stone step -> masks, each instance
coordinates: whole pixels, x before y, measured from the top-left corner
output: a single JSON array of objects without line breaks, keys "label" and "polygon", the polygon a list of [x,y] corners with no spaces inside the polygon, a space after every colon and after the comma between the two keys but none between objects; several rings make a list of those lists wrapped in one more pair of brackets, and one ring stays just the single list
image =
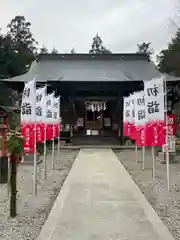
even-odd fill
[{"label": "stone step", "polygon": [[115,137],[109,137],[93,136],[85,136],[83,137],[76,137],[72,138],[72,145],[119,145],[119,139]]}]

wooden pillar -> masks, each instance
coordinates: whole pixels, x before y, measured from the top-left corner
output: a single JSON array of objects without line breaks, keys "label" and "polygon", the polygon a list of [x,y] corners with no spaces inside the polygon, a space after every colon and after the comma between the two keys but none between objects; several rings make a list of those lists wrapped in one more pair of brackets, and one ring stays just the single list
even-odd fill
[{"label": "wooden pillar", "polygon": [[103,110],[101,108],[101,120],[100,118],[101,122],[101,130],[103,130]]},{"label": "wooden pillar", "polygon": [[84,102],[84,124],[85,133],[86,135],[87,126],[86,128],[87,118],[87,111],[85,101]]},{"label": "wooden pillar", "polygon": [[93,111],[93,126],[95,123],[95,119],[96,121],[95,116],[95,111]]}]

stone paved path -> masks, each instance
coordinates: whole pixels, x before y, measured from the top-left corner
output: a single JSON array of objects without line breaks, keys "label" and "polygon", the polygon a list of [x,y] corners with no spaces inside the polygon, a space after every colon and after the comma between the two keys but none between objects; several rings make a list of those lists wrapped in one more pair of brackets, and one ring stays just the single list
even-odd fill
[{"label": "stone paved path", "polygon": [[173,240],[173,238],[165,226],[145,198],[122,165],[117,159],[116,155],[109,149],[85,149],[80,151],[51,212],[42,230],[38,240],[121,240]]}]

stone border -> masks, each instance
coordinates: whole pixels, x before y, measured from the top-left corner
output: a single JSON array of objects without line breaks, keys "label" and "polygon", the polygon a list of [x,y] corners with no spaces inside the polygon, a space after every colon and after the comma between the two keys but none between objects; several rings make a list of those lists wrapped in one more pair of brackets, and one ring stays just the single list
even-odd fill
[{"label": "stone border", "polygon": [[123,169],[125,177],[123,178],[127,178],[131,179],[131,184],[134,190],[135,197],[138,199],[141,206],[150,222],[156,230],[160,237],[164,240],[174,240],[174,239],[167,227],[164,224],[150,204],[140,189],[136,184],[131,176],[120,161],[118,159],[116,156],[116,154],[112,151],[118,161]]},{"label": "stone border", "polygon": [[73,167],[76,163],[79,153],[78,153],[69,173],[66,179],[56,200],[53,207],[50,212],[48,217],[41,231],[39,236],[38,236],[37,240],[51,240],[52,238],[52,236],[56,227],[57,221],[61,213],[67,196],[70,189],[71,184],[70,186],[71,179],[73,176],[72,171],[73,173]]}]

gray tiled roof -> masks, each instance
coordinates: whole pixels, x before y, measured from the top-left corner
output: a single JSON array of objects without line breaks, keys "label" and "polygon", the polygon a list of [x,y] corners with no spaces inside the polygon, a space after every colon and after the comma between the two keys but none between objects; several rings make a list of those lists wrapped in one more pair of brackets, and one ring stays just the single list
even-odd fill
[{"label": "gray tiled roof", "polygon": [[147,55],[146,54],[138,53],[127,53],[119,54],[121,53],[105,54],[91,54],[83,53],[79,53],[77,54],[40,54],[38,57],[39,60],[77,60],[92,60],[90,61],[99,60],[104,60],[102,61],[111,60],[118,60],[116,61],[123,60],[147,60],[149,59]]},{"label": "gray tiled roof", "polygon": [[[74,54],[70,59],[69,55],[64,54],[64,55],[61,54],[54,58],[53,59],[51,54],[49,59],[47,54],[45,58],[41,57],[39,61],[33,63],[28,73],[25,74],[18,77],[16,77],[6,80],[13,81],[29,81],[35,77],[37,81],[41,82],[48,81],[93,81],[133,81],[150,80],[153,78],[159,77],[161,76],[160,72],[156,69],[155,65],[144,58],[132,58],[128,55],[123,58],[122,55],[118,58],[119,55],[115,55],[110,58],[102,59],[95,58],[94,60],[92,56],[85,59],[84,57],[87,55],[83,54],[82,57],[79,54],[77,60]],[[174,78],[172,76],[171,82]],[[68,58],[65,57],[68,56]]]}]

